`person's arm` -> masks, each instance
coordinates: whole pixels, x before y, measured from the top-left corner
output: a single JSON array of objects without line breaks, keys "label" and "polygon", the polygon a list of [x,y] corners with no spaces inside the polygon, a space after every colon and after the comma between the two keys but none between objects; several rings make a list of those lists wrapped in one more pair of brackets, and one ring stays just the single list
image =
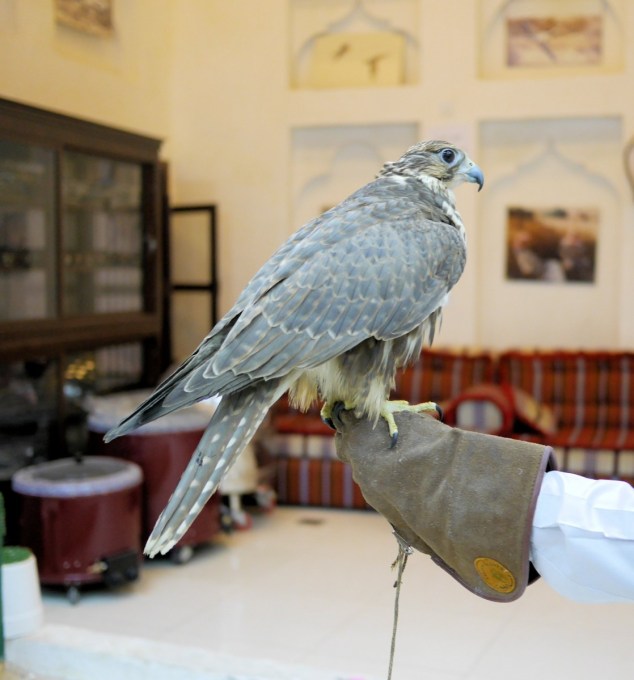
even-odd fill
[{"label": "person's arm", "polygon": [[634,488],[626,482],[609,480],[593,480],[565,472],[548,472],[543,480],[532,525],[531,559],[536,568],[550,586],[566,597],[581,602],[634,602]]}]

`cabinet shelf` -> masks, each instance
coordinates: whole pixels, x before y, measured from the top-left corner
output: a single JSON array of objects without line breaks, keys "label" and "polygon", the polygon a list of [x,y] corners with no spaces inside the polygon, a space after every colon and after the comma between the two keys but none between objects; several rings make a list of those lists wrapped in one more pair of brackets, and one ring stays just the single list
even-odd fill
[{"label": "cabinet shelf", "polygon": [[147,341],[154,342],[161,329],[161,324],[155,315],[134,313],[113,313],[100,315],[70,317],[60,320],[27,320],[13,323],[0,328],[0,344],[3,360],[14,360],[49,356],[76,350],[127,342]]}]

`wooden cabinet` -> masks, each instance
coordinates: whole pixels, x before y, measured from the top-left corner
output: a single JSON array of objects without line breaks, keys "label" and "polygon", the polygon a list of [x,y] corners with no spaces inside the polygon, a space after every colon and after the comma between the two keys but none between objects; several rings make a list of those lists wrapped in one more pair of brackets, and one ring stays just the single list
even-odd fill
[{"label": "wooden cabinet", "polygon": [[21,450],[26,455],[61,455],[81,448],[79,428],[73,429],[74,414],[80,414],[85,396],[123,387],[154,384],[164,366],[162,345],[161,230],[162,203],[158,140],[0,99],[0,460]]}]

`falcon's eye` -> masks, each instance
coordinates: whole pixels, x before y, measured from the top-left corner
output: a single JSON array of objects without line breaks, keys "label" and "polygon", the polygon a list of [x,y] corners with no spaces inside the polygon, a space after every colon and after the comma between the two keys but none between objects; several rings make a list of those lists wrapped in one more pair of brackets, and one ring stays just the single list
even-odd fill
[{"label": "falcon's eye", "polygon": [[443,161],[450,165],[455,161],[456,157],[456,152],[450,148],[446,148],[440,151],[440,155]]}]

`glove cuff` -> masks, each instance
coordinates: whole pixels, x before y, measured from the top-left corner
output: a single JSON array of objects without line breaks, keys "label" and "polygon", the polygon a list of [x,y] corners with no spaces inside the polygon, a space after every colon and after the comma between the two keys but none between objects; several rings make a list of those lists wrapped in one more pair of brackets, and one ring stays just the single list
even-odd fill
[{"label": "glove cuff", "polygon": [[[531,576],[529,557],[532,520],[545,470],[555,468],[554,454],[550,447],[450,428],[430,417],[404,413],[396,416],[400,437],[395,448],[390,450],[388,435],[383,436],[381,424],[364,438],[366,446],[364,455],[351,459],[353,473],[369,504],[383,514],[403,541],[415,548],[430,555],[434,561],[473,593],[490,600],[504,602],[515,600],[523,594]],[[346,454],[352,447],[342,445],[342,435],[338,434],[338,447]]]}]

